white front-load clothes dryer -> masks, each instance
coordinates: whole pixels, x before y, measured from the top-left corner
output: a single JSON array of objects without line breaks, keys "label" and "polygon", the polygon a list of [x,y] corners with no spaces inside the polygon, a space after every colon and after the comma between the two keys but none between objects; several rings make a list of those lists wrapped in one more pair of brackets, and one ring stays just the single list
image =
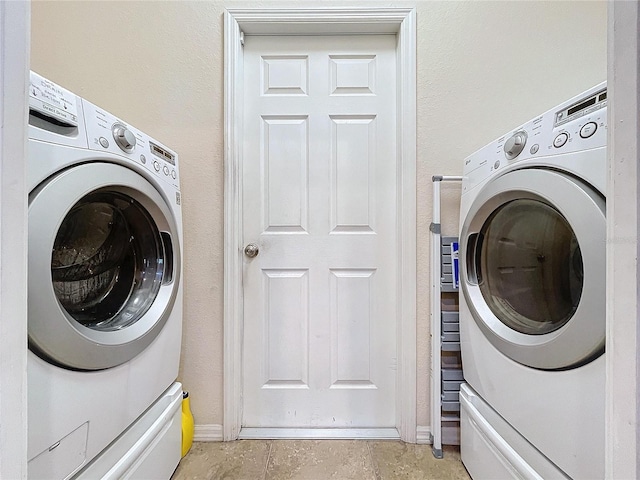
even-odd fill
[{"label": "white front-load clothes dryer", "polygon": [[169,478],[180,460],[182,387],[177,381],[181,340],[182,308],[182,222],[177,155],[160,143],[98,107],[32,72],[31,77],[27,174],[29,194],[28,219],[28,477],[33,479],[102,478]]},{"label": "white front-load clothes dryer", "polygon": [[539,116],[474,153],[465,160],[461,202],[460,233],[461,280],[460,317],[462,361],[466,383],[461,386],[461,456],[473,479],[522,478],[560,478],[587,479],[604,478],[605,296],[607,100],[603,83]]}]

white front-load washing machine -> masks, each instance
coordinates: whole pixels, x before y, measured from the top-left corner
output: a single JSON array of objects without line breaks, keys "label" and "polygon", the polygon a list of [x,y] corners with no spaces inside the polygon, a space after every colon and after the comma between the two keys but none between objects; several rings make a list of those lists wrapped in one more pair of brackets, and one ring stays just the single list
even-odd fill
[{"label": "white front-load washing machine", "polygon": [[33,479],[102,478],[169,478],[180,460],[182,387],[177,381],[181,341],[182,311],[182,218],[177,155],[160,143],[98,107],[32,72],[31,77],[27,176],[29,195],[28,218],[28,477]]},{"label": "white front-load washing machine", "polygon": [[605,358],[605,269],[606,225],[605,207],[607,119],[606,86],[605,82],[520,126],[465,159],[461,205],[460,262],[461,266],[460,331],[465,384],[461,386],[461,456],[473,479],[522,478],[604,478]]}]

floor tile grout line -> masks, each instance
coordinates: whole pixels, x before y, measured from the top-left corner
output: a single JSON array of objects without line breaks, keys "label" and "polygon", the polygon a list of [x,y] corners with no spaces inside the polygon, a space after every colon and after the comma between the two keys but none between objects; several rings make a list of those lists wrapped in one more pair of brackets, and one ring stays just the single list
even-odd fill
[{"label": "floor tile grout line", "polygon": [[269,450],[268,448],[268,453],[266,461],[263,472],[262,480],[266,480],[268,469],[268,467],[271,456],[273,445],[273,440],[268,440]]},{"label": "floor tile grout line", "polygon": [[371,446],[371,441],[367,440],[365,440],[370,460],[372,466],[373,474],[373,480],[381,480],[381,478],[377,464],[373,457],[373,454]]}]

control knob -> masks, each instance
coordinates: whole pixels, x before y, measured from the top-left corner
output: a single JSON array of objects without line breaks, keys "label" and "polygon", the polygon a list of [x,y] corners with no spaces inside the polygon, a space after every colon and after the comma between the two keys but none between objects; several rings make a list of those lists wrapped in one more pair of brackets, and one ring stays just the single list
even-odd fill
[{"label": "control knob", "polygon": [[506,142],[504,146],[504,150],[506,158],[510,160],[518,156],[523,150],[526,144],[527,139],[527,135],[526,131],[518,131],[511,136]]},{"label": "control knob", "polygon": [[116,143],[122,150],[128,153],[132,152],[134,150],[136,143],[136,139],[135,135],[122,124],[116,123],[112,128],[113,136]]}]

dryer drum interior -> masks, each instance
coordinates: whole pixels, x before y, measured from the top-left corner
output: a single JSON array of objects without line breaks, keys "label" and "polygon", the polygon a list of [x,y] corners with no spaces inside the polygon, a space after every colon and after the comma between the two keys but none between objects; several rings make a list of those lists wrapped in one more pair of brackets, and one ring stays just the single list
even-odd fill
[{"label": "dryer drum interior", "polygon": [[535,335],[549,333],[560,328],[569,321],[577,309],[581,298],[584,278],[584,267],[580,248],[575,234],[568,222],[557,209],[541,201],[530,199],[519,199],[508,202],[497,209],[485,223],[477,235],[474,259],[479,288],[487,304],[498,318],[509,327],[522,333]]}]

